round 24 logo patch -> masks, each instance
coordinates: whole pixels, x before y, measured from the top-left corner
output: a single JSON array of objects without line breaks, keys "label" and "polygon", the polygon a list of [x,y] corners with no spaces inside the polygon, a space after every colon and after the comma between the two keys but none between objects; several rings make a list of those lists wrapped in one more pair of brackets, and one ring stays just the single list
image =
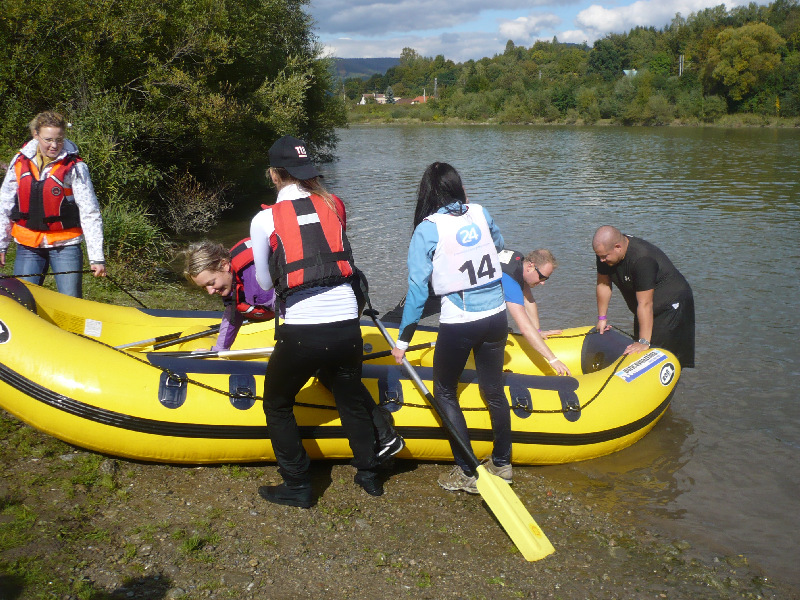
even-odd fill
[{"label": "round 24 logo patch", "polygon": [[676,370],[673,364],[668,362],[661,367],[659,378],[662,385],[667,386],[673,380]]}]

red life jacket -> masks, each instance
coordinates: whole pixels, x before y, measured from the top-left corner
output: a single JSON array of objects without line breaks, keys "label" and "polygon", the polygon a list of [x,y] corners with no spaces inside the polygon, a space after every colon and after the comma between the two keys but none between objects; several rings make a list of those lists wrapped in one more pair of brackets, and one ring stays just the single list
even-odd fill
[{"label": "red life jacket", "polygon": [[248,320],[266,320],[271,318],[275,315],[272,310],[266,307],[253,305],[247,302],[242,274],[245,269],[254,263],[253,253],[249,237],[236,243],[230,250],[231,258],[231,266],[234,277],[234,283],[233,296],[237,311],[247,316]]},{"label": "red life jacket", "polygon": [[279,202],[271,206],[275,231],[269,240],[272,251],[269,262],[270,273],[277,295],[282,299],[299,290],[320,286],[334,286],[350,281],[355,273],[353,257],[340,215],[329,207],[322,197],[313,194],[309,197]]},{"label": "red life jacket", "polygon": [[60,231],[80,227],[79,210],[72,194],[72,189],[65,187],[63,181],[66,174],[80,159],[76,154],[69,155],[55,162],[43,180],[38,179],[38,169],[33,162],[23,154],[19,154],[15,163],[15,170],[18,186],[16,202],[10,216],[13,222],[32,231]]}]

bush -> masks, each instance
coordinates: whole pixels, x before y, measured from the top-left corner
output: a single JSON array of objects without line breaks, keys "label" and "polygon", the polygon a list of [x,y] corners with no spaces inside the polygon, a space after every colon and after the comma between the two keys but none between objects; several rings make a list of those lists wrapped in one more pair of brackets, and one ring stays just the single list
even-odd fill
[{"label": "bush", "polygon": [[225,192],[230,185],[223,182],[212,186],[201,184],[190,173],[186,172],[169,182],[167,187],[166,194],[162,196],[163,204],[163,218],[170,228],[180,234],[192,232],[207,232],[217,224],[223,211],[231,208],[232,204],[225,200]]},{"label": "bush", "polygon": [[586,123],[595,123],[600,117],[600,107],[597,92],[595,88],[580,88],[576,94],[577,108],[578,113]]},{"label": "bush", "polygon": [[498,115],[498,121],[503,124],[510,124],[531,122],[532,118],[525,105],[520,99],[515,97],[508,101]]},{"label": "bush", "polygon": [[675,113],[675,109],[664,95],[660,94],[654,94],[648,99],[647,106],[647,124],[656,125],[663,125],[671,123],[674,119]]},{"label": "bush", "polygon": [[166,240],[160,229],[154,224],[152,218],[140,204],[117,197],[109,202],[103,210],[103,226],[107,260],[109,271],[115,278],[126,282],[136,288],[140,288],[156,280],[160,261],[167,255]]},{"label": "bush", "polygon": [[703,98],[702,111],[700,118],[706,122],[712,122],[727,114],[728,108],[726,101],[722,97],[715,95]]}]

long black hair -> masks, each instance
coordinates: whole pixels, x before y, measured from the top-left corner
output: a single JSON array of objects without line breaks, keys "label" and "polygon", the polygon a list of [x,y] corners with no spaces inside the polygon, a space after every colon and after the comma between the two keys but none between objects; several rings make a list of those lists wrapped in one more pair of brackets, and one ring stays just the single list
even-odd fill
[{"label": "long black hair", "polygon": [[459,215],[464,212],[464,205],[467,201],[461,178],[456,169],[447,163],[435,162],[427,167],[419,184],[418,197],[414,218],[414,228],[418,225],[428,216],[436,212],[440,209],[455,202],[459,205],[453,209],[450,213]]}]

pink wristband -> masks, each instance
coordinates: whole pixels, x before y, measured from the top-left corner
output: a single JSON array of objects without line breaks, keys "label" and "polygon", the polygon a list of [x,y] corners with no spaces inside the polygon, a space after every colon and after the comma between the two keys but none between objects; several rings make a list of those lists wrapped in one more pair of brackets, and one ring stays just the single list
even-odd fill
[{"label": "pink wristband", "polygon": [[598,320],[607,320],[607,316],[598,316]]}]

